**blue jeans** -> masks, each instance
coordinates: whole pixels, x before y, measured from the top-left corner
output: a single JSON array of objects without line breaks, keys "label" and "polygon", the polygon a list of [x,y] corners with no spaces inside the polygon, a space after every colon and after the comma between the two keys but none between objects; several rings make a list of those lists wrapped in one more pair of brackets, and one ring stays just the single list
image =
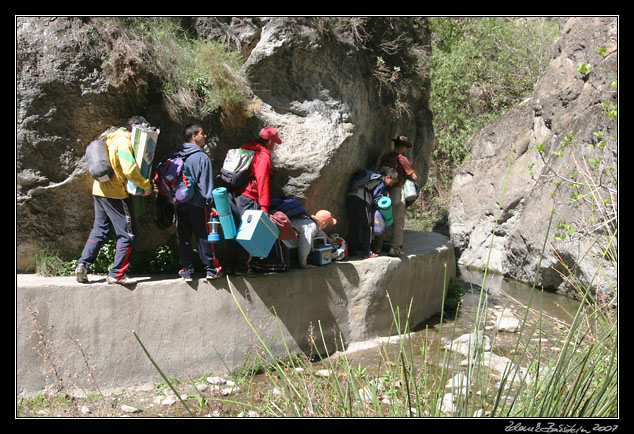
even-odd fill
[{"label": "blue jeans", "polygon": [[121,199],[93,196],[95,217],[93,227],[77,264],[84,264],[88,270],[95,261],[100,249],[107,238],[110,231],[110,224],[112,224],[117,237],[115,254],[112,268],[109,271],[109,275],[118,279],[122,277],[129,267],[132,251],[135,243],[136,225],[129,198]]}]

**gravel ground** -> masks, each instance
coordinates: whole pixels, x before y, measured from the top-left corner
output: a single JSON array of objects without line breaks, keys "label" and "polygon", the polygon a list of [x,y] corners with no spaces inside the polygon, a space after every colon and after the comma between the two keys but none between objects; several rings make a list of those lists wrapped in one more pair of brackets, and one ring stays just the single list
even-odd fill
[{"label": "gravel ground", "polygon": [[262,399],[262,392],[253,393],[250,399],[241,387],[230,381],[216,377],[208,377],[194,383],[181,384],[175,387],[190,411],[180,401],[168,385],[149,384],[127,388],[121,388],[87,395],[83,393],[43,393],[28,397],[18,397],[16,401],[16,417],[65,418],[88,417],[106,418],[127,417],[158,418],[163,417],[218,417],[222,418],[233,417],[258,417],[257,412],[252,411],[249,406],[239,403],[248,403],[253,399]]}]

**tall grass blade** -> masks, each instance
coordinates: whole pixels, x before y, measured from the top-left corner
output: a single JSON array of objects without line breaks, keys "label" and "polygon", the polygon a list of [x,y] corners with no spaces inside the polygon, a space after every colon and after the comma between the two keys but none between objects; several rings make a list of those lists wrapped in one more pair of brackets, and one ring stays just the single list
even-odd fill
[{"label": "tall grass blade", "polygon": [[174,393],[190,415],[191,417],[195,417],[195,416],[172,384],[167,377],[159,367],[151,356],[146,348],[138,336],[135,331],[132,331],[133,334],[143,350],[150,361],[155,368]]}]

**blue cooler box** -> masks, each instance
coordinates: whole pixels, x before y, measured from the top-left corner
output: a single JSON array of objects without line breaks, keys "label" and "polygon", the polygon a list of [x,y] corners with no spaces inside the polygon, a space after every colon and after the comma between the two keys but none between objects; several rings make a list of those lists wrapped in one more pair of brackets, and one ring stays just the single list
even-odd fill
[{"label": "blue cooler box", "polygon": [[327,244],[326,239],[322,237],[318,237],[313,240],[313,245],[312,249],[307,258],[307,262],[311,264],[320,266],[330,264],[332,261],[332,256],[333,248],[332,244]]},{"label": "blue cooler box", "polygon": [[277,239],[279,232],[278,228],[263,211],[257,210],[247,210],[243,214],[240,226],[237,234],[236,239],[240,244],[246,250],[253,256],[262,258],[267,257],[274,243]]}]

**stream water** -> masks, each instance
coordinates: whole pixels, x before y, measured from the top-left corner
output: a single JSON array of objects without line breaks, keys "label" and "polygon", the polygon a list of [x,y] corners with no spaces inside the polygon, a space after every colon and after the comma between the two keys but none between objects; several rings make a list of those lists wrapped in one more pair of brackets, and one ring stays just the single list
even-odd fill
[{"label": "stream water", "polygon": [[[409,336],[415,348],[424,345],[436,349],[439,338],[441,347],[462,335],[473,333],[477,318],[481,318],[485,327],[485,334],[492,339],[492,352],[499,355],[509,357],[516,347],[519,331],[498,331],[499,318],[503,311],[505,317],[515,318],[517,324],[526,323],[522,334],[535,341],[539,339],[543,348],[549,351],[557,351],[563,331],[573,318],[579,306],[579,301],[567,295],[537,290],[531,291],[530,285],[489,273],[483,283],[483,273],[459,266],[459,274],[466,290],[461,300],[459,309],[453,314],[445,314],[442,325],[440,315],[435,316],[424,322],[413,326],[413,331]],[[377,357],[381,357],[376,347],[351,353],[346,356],[355,364],[372,365],[377,364]],[[391,339],[395,348],[398,349],[397,339]]]},{"label": "stream water", "polygon": [[[308,368],[312,373],[325,372],[342,379],[346,377],[346,369],[363,370],[367,379],[384,377],[399,371],[399,350],[406,348],[409,366],[429,378],[426,383],[447,391],[444,385],[450,379],[455,378],[457,373],[465,372],[465,361],[468,357],[447,350],[447,345],[458,337],[473,333],[476,320],[480,319],[487,337],[491,343],[488,353],[501,360],[513,359],[515,353],[520,353],[530,346],[529,353],[538,346],[541,355],[557,354],[567,327],[579,307],[579,302],[569,296],[551,292],[531,291],[530,286],[495,275],[488,275],[484,284],[481,272],[460,268],[460,276],[467,291],[463,296],[457,314],[446,315],[441,323],[439,315],[413,327],[402,342],[397,336],[379,339],[345,352],[337,353],[321,361],[308,364]],[[500,330],[501,317],[513,319],[524,327],[513,330]],[[500,380],[496,378],[488,382],[484,394],[493,396]],[[265,376],[257,376],[251,386],[267,388]],[[339,369],[342,365],[337,362],[345,358],[343,372]]]}]

